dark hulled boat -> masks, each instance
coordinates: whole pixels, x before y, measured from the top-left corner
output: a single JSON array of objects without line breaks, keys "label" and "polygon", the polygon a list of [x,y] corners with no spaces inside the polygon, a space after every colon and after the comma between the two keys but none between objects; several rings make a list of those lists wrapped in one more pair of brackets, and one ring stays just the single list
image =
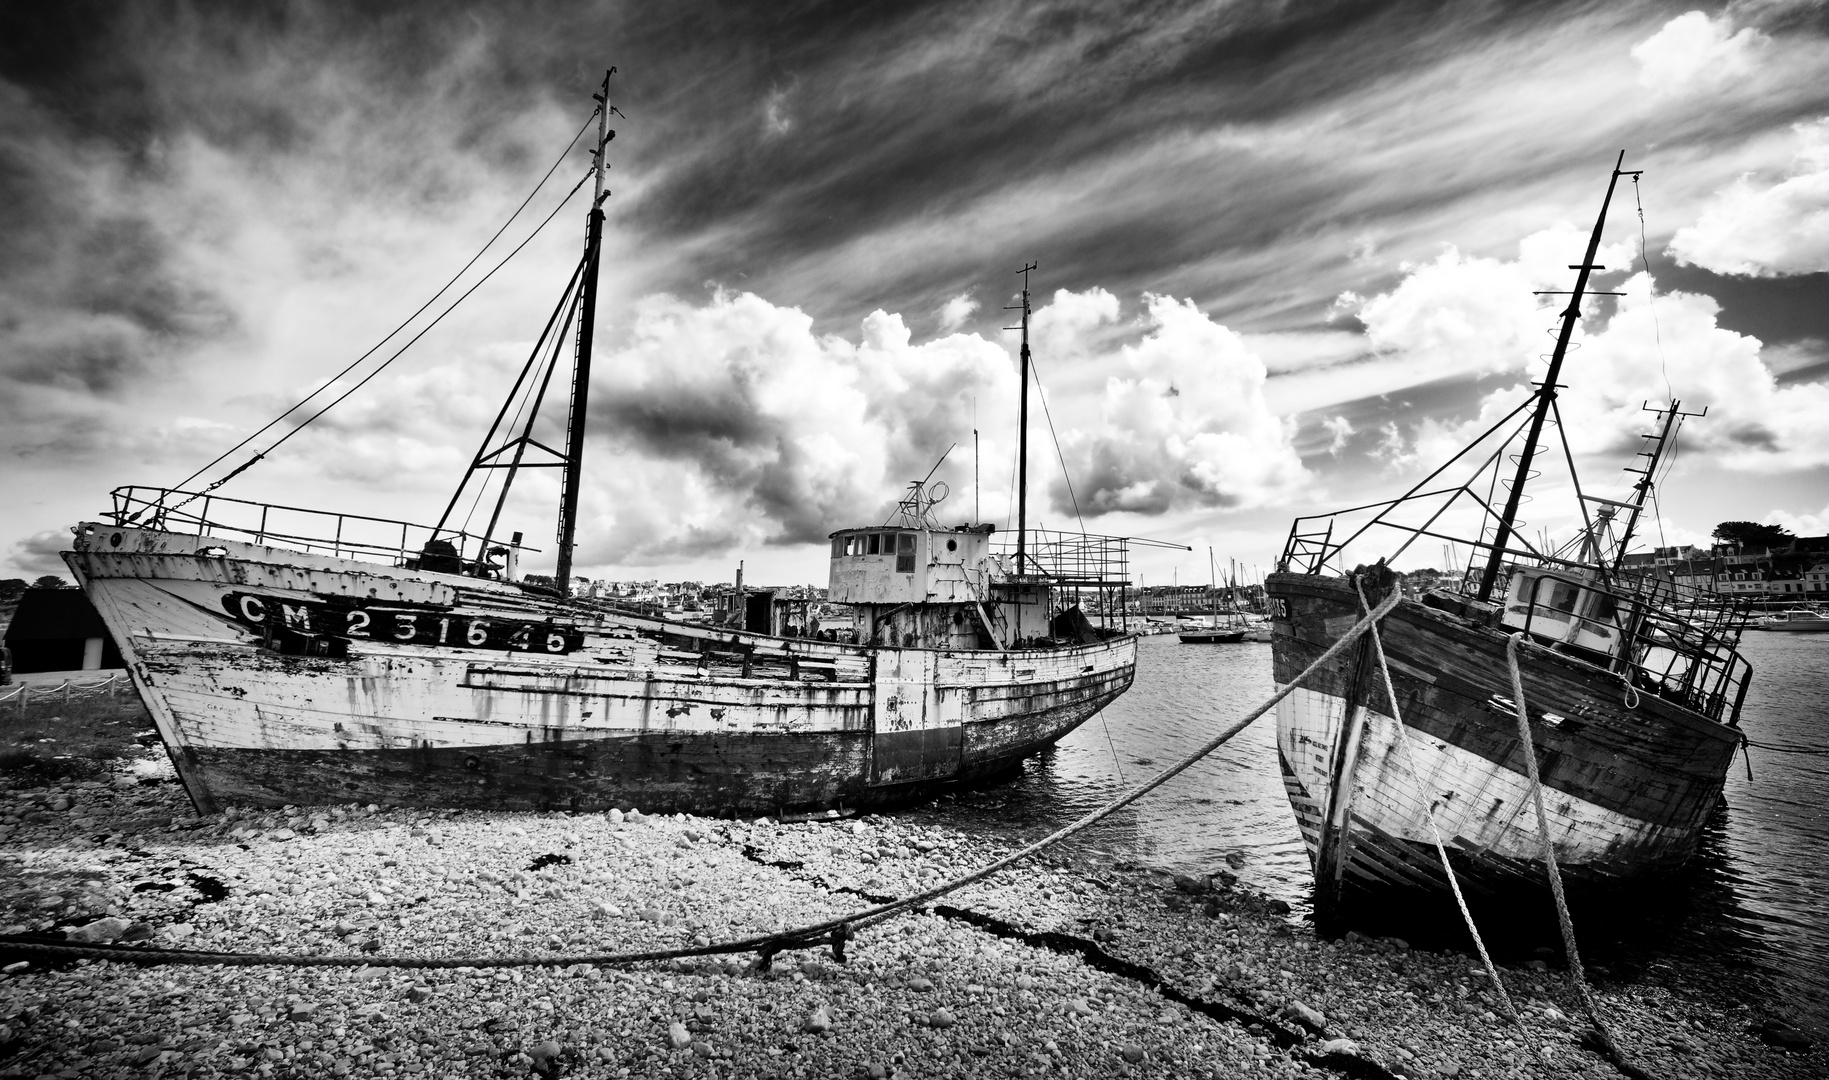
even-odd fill
[{"label": "dark hulled boat", "polygon": [[[1524,755],[1536,755],[1555,858],[1575,893],[1603,893],[1676,867],[1694,852],[1741,737],[1737,723],[1751,668],[1738,654],[1739,613],[1700,605],[1669,579],[1627,570],[1624,559],[1664,451],[1684,416],[1676,402],[1661,411],[1629,500],[1580,495],[1581,534],[1560,550],[1530,544],[1517,530],[1519,505],[1549,422],[1561,430],[1555,392],[1606,219],[1604,202],[1575,283],[1546,376],[1533,396],[1401,498],[1295,523],[1278,568],[1265,582],[1273,607],[1275,679],[1285,685],[1402,582],[1384,563],[1345,572],[1346,549],[1370,555],[1381,537],[1393,537],[1393,559],[1420,536],[1466,542],[1479,556],[1457,584],[1406,595],[1381,625],[1394,702],[1369,637],[1361,640],[1277,707],[1279,762],[1316,877],[1317,920],[1334,929],[1362,902],[1449,891],[1438,839],[1467,892],[1497,900],[1536,896],[1544,884],[1543,854]],[[1507,646],[1513,634],[1529,720],[1529,747],[1518,732]],[[1476,447],[1489,451],[1467,482],[1424,491]],[[1502,510],[1484,500],[1508,460],[1518,463]],[[1457,513],[1479,523],[1464,536],[1451,532]],[[1623,174],[1616,164],[1606,200]]]}]

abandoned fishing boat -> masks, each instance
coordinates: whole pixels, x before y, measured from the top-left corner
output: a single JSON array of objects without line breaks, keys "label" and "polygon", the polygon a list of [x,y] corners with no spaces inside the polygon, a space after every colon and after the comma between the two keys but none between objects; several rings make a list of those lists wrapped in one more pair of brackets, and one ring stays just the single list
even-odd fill
[{"label": "abandoned fishing boat", "polygon": [[[729,627],[643,615],[570,592],[602,229],[609,76],[595,116],[594,185],[583,256],[466,477],[503,477],[489,524],[478,534],[449,524],[457,495],[435,526],[223,498],[214,489],[117,488],[107,520],[80,523],[65,560],[113,633],[195,806],[345,803],[515,809],[640,807],[643,811],[759,814],[875,806],[925,797],[939,785],[991,776],[1050,745],[1130,687],[1137,648],[1122,626],[1125,540],[1028,531],[1021,516],[1011,544],[985,523],[942,527],[932,513],[943,492],[916,482],[895,521],[831,534],[831,599],[852,605],[856,642],[781,635],[767,613]],[[562,468],[556,574],[544,585],[521,576],[522,532],[502,539],[503,504],[517,469]],[[533,438],[545,386],[572,340],[573,372],[564,453]],[[1023,413],[1027,410],[1028,292],[1024,278]],[[501,423],[522,389],[526,427]],[[1076,600],[1096,596],[1096,628]]]},{"label": "abandoned fishing boat", "polygon": [[[1546,422],[1562,432],[1556,391],[1601,237],[1622,154],[1575,281],[1545,377],[1517,408],[1397,500],[1295,521],[1277,570],[1265,582],[1273,608],[1275,679],[1286,686],[1368,610],[1405,583],[1385,567],[1419,537],[1464,541],[1481,555],[1455,585],[1405,596],[1379,626],[1395,700],[1368,635],[1277,706],[1277,741],[1286,788],[1314,868],[1317,921],[1334,933],[1360,902],[1448,891],[1437,837],[1465,892],[1497,900],[1539,898],[1546,878],[1525,754],[1537,758],[1555,858],[1573,893],[1599,896],[1684,862],[1695,849],[1741,737],[1737,723],[1751,668],[1737,653],[1740,613],[1698,605],[1699,597],[1665,577],[1630,572],[1623,565],[1660,462],[1685,414],[1675,400],[1660,410],[1627,499],[1585,495],[1576,477],[1579,535],[1558,549],[1532,544],[1517,530],[1525,482],[1544,466]],[[1514,633],[1529,721],[1529,744],[1522,740],[1514,710],[1508,640]],[[1461,459],[1480,462],[1467,482],[1425,490]],[[1494,511],[1486,494],[1515,460],[1503,509]],[[1370,568],[1345,566],[1384,555]]]}]

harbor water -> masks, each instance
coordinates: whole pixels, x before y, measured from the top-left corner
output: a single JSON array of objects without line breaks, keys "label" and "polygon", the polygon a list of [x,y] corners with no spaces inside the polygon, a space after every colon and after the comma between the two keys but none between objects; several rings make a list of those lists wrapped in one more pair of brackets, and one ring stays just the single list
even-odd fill
[{"label": "harbor water", "polygon": [[[1679,878],[1614,922],[1577,924],[1584,960],[1618,977],[1662,981],[1695,991],[1756,995],[1820,1038],[1829,1037],[1829,808],[1829,756],[1778,752],[1751,747],[1752,780],[1738,758],[1727,781],[1726,806],[1713,820],[1701,851]],[[998,833],[1013,841],[1034,840],[1090,811],[1185,755],[1274,693],[1269,644],[1183,645],[1173,634],[1142,639],[1134,688],[1009,781],[963,795],[941,811],[962,828]],[[1245,884],[1288,902],[1298,918],[1309,913],[1312,884],[1308,861],[1287,802],[1276,760],[1273,716],[1266,716],[1210,756],[1139,802],[1081,835],[1078,851],[1188,873],[1234,872]],[[1754,743],[1823,749],[1829,684],[1829,635],[1748,632],[1741,648],[1755,672],[1741,724]],[[1497,938],[1490,944],[1514,958],[1555,943],[1553,928],[1547,937]],[[1435,947],[1464,947],[1467,934],[1453,921],[1439,927]]]}]

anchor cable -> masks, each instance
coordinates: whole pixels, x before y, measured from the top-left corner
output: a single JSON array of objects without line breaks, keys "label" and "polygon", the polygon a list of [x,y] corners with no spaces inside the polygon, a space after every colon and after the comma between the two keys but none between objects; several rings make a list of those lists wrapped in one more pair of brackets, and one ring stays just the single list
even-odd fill
[{"label": "anchor cable", "polygon": [[1144,797],[1204,758],[1259,719],[1325,667],[1399,603],[1402,591],[1395,590],[1274,695],[1167,769],[1074,822],[1025,847],[979,869],[900,899],[795,929],[702,946],[621,953],[432,958],[322,955],[155,949],[126,945],[79,944],[14,935],[0,936],[0,949],[11,954],[79,958],[143,964],[322,967],[457,968],[567,967],[582,964],[609,966],[722,954],[756,952],[755,968],[764,969],[775,952],[831,944],[837,959],[858,928],[882,922],[982,880],[1058,844]]},{"label": "anchor cable", "polygon": [[1635,1080],[1653,1080],[1651,1075],[1624,1055],[1601,1016],[1598,1005],[1586,981],[1549,829],[1517,653],[1525,634],[1515,631],[1508,637],[1506,649],[1518,732],[1536,814],[1537,831],[1556,909],[1572,983],[1592,1025],[1595,1038],[1603,1052],[1619,1070]]}]

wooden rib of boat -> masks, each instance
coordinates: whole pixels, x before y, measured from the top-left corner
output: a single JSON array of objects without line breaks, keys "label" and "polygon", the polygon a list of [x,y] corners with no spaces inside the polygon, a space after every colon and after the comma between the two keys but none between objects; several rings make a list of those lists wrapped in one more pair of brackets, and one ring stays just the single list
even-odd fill
[{"label": "wooden rib of boat", "polygon": [[[1131,686],[1136,640],[1119,627],[1094,627],[1074,602],[1082,590],[1123,592],[1124,540],[1026,531],[1021,512],[1013,552],[994,547],[989,524],[941,528],[930,514],[938,493],[916,482],[898,523],[832,534],[831,598],[850,607],[852,643],[776,634],[769,619],[727,627],[650,616],[569,594],[600,242],[609,76],[597,115],[596,183],[583,259],[515,386],[544,386],[578,322],[565,454],[532,439],[537,396],[520,435],[493,427],[464,480],[488,469],[507,469],[491,522],[479,536],[440,523],[436,527],[228,499],[205,490],[119,488],[107,519],[79,524],[66,562],[112,632],[196,807],[354,802],[423,806],[763,814],[891,804],[929,796],[938,786],[994,775],[1055,742]],[[515,470],[540,464],[563,467],[556,589],[520,577],[521,532],[504,541],[497,530]],[[1024,272],[1023,413],[1026,419],[1029,304]]]},{"label": "wooden rib of boat", "polygon": [[[1704,609],[1665,578],[1635,577],[1621,568],[1660,459],[1684,414],[1676,401],[1663,410],[1630,501],[1583,496],[1583,534],[1565,550],[1540,552],[1516,536],[1517,510],[1547,418],[1554,415],[1558,377],[1604,225],[1603,203],[1545,378],[1532,396],[1467,448],[1497,446],[1466,484],[1425,492],[1447,465],[1396,500],[1355,509],[1377,513],[1357,529],[1336,528],[1349,512],[1296,522],[1278,568],[1265,582],[1273,607],[1275,679],[1284,686],[1402,581],[1383,564],[1344,571],[1343,550],[1365,550],[1374,527],[1394,529],[1406,548],[1417,537],[1457,538],[1442,531],[1457,504],[1478,522],[1460,539],[1487,556],[1477,580],[1404,598],[1380,626],[1396,701],[1387,692],[1371,640],[1364,638],[1277,706],[1279,763],[1315,875],[1317,921],[1336,933],[1369,903],[1448,891],[1435,842],[1438,832],[1464,889],[1476,896],[1509,900],[1540,896],[1545,887],[1541,847],[1512,699],[1507,640],[1521,633],[1519,666],[1557,863],[1578,894],[1601,895],[1682,864],[1695,850],[1741,737],[1737,723],[1751,668],[1736,652],[1741,613],[1724,607]],[[1519,463],[1502,512],[1478,498],[1508,459]],[[1521,454],[1507,450],[1529,409]],[[1607,200],[1623,172],[1615,165]]]}]

